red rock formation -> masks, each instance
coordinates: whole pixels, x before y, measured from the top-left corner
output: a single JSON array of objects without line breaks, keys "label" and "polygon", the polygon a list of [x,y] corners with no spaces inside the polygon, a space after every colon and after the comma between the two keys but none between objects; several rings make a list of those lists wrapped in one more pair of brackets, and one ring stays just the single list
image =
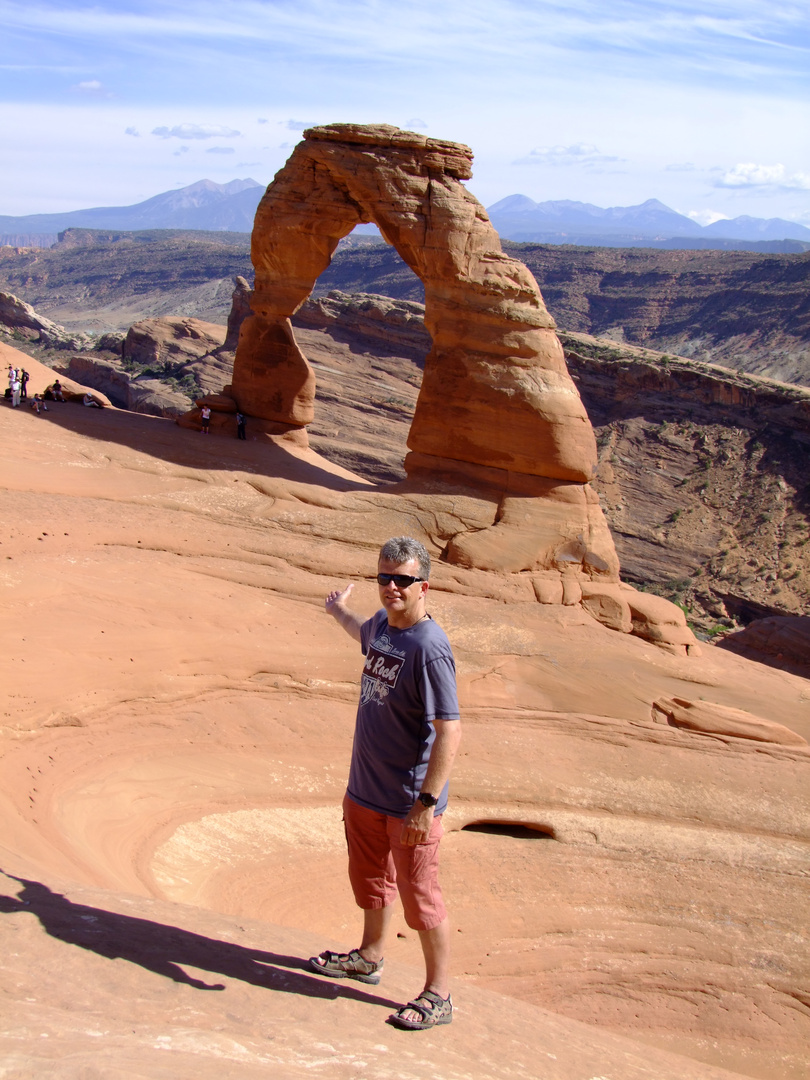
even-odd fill
[{"label": "red rock formation", "polygon": [[[460,182],[471,177],[470,148],[391,127],[338,124],[310,129],[268,189],[257,210],[252,239],[252,258],[256,272],[251,314],[242,323],[230,392],[240,408],[267,432],[299,437],[314,417],[315,378],[312,369],[296,342],[290,319],[304,303],[341,240],[359,223],[373,222],[425,285],[425,326],[432,340],[409,437],[405,491],[438,521],[456,519],[452,509],[459,497],[479,499],[479,509],[461,530],[439,526],[445,559],[461,567],[510,573],[552,571],[562,586],[562,603],[577,604],[591,579],[618,582],[619,562],[597,496],[588,485],[597,461],[593,429],[566,366],[563,350],[532,273],[521,263],[505,254],[484,209]],[[662,600],[654,612],[646,606],[622,608],[622,628],[679,650],[695,642],[680,613]],[[592,613],[613,627],[617,615],[596,604]],[[542,602],[557,591],[541,584],[535,594]]]},{"label": "red rock formation", "polygon": [[654,721],[663,717],[666,723],[704,734],[727,736],[794,747],[807,747],[807,741],[800,735],[786,726],[757,716],[743,710],[702,700],[696,702],[676,697],[663,697],[653,702],[652,713]]},{"label": "red rock formation", "polygon": [[184,364],[207,355],[224,345],[226,333],[222,326],[192,318],[164,317],[165,318],[143,320],[130,328],[123,344],[123,357],[145,365],[164,364],[168,362]]},{"label": "red rock formation", "polygon": [[232,304],[228,318],[226,338],[221,350],[234,352],[237,346],[242,323],[251,312],[250,303],[252,292],[249,282],[243,276],[235,276],[234,281],[234,290],[232,294]]},{"label": "red rock formation", "polygon": [[591,425],[566,369],[562,350],[534,278],[525,266],[505,254],[482,206],[459,182],[471,176],[472,152],[465,146],[382,126],[337,125],[310,129],[268,189],[257,211],[251,253],[257,274],[252,317],[244,323],[234,371],[234,393],[245,409],[262,418],[289,424],[307,424],[313,415],[314,380],[305,359],[296,346],[288,320],[309,295],[318,276],[328,265],[340,239],[361,223],[373,221],[426,286],[426,325],[434,339],[408,444],[414,452],[532,475],[585,483],[591,478],[596,458]]}]

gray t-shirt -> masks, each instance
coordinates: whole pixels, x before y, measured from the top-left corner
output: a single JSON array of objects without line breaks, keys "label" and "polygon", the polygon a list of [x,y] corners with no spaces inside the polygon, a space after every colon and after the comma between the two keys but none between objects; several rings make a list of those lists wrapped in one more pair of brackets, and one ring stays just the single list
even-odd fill
[{"label": "gray t-shirt", "polygon": [[[361,627],[361,645],[365,656],[348,787],[348,796],[362,806],[392,816],[404,818],[412,808],[421,789],[435,736],[434,719],[460,719],[453,654],[445,633],[432,619],[427,618],[404,630],[389,626],[386,613],[383,608]],[[448,801],[446,784],[435,812],[443,813]]]}]

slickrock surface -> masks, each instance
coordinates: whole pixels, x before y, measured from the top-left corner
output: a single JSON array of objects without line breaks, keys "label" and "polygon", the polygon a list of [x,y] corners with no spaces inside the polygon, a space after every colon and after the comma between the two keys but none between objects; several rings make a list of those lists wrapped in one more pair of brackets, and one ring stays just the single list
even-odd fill
[{"label": "slickrock surface", "polygon": [[[534,1077],[552,1080],[720,1080],[724,1070],[765,1080],[800,1080],[810,1068],[810,969],[806,915],[810,818],[807,747],[673,725],[653,705],[677,699],[716,717],[731,709],[810,738],[810,682],[712,647],[687,658],[599,624],[580,606],[538,604],[533,586],[508,575],[437,563],[429,604],[456,648],[465,730],[447,825],[443,879],[454,927],[456,1021],[441,1032],[403,1035],[382,1022],[392,1007],[419,989],[419,945],[399,915],[381,988],[329,983],[303,970],[301,960],[324,947],[356,945],[357,916],[346,884],[339,809],[349,755],[361,656],[321,609],[328,588],[353,579],[358,609],[371,614],[377,603],[372,579],[376,544],[385,536],[409,531],[430,540],[436,512],[430,493],[373,487],[307,449],[202,436],[159,418],[66,405],[38,418],[24,409],[0,411],[0,583],[3,595],[0,649],[5,660],[0,738],[0,867],[14,878],[0,878],[0,981],[4,989],[2,1063],[9,1076],[194,1078],[279,1076]],[[478,512],[458,497],[455,514]]]}]

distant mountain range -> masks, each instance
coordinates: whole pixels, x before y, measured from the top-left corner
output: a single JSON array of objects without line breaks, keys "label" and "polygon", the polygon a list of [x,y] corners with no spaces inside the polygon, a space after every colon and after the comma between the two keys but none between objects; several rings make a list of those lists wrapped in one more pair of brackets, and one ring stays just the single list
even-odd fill
[{"label": "distant mountain range", "polygon": [[[810,250],[810,228],[780,218],[762,219],[744,216],[703,227],[652,198],[637,206],[604,208],[567,199],[537,203],[524,195],[514,194],[488,207],[488,214],[503,239],[549,244],[574,244],[579,246],[738,249],[786,253]],[[266,187],[248,177],[220,185],[206,179],[131,206],[94,208],[56,214],[39,214],[14,217],[0,215],[0,243],[18,246],[51,246],[60,232],[70,228],[129,231],[161,229],[251,233],[255,212]],[[368,225],[357,228],[359,233],[376,233],[376,227]]]},{"label": "distant mountain range", "polygon": [[160,194],[135,205],[120,207],[100,207],[63,213],[29,215],[16,217],[0,215],[0,242],[9,243],[8,236],[27,237],[51,235],[55,241],[58,233],[69,228],[84,228],[132,231],[154,229],[186,229],[251,233],[257,207],[266,187],[247,177],[221,185],[206,179],[182,188]]},{"label": "distant mountain range", "polygon": [[[502,238],[516,241],[555,244],[619,247],[707,248],[753,246],[760,250],[779,251],[804,251],[810,244],[810,228],[780,218],[762,219],[745,216],[717,221],[704,227],[653,198],[637,206],[603,208],[590,204],[566,200],[537,203],[523,195],[517,194],[509,196],[487,208],[490,219]],[[780,246],[786,241],[795,243],[787,247]]]}]

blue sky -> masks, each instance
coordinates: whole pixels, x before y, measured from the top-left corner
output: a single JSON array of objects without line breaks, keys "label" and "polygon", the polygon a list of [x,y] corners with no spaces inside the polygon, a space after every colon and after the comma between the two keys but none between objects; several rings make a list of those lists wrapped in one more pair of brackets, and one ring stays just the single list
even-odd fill
[{"label": "blue sky", "polygon": [[475,153],[474,177],[467,186],[486,206],[510,194],[626,206],[654,197],[704,223],[721,216],[783,217],[810,223],[810,3],[787,0],[454,0],[181,0],[79,3],[0,0],[3,47],[0,57],[0,215],[52,212],[104,205],[126,205],[206,177],[221,183],[242,176],[268,183],[310,123],[384,122],[469,144]]}]

